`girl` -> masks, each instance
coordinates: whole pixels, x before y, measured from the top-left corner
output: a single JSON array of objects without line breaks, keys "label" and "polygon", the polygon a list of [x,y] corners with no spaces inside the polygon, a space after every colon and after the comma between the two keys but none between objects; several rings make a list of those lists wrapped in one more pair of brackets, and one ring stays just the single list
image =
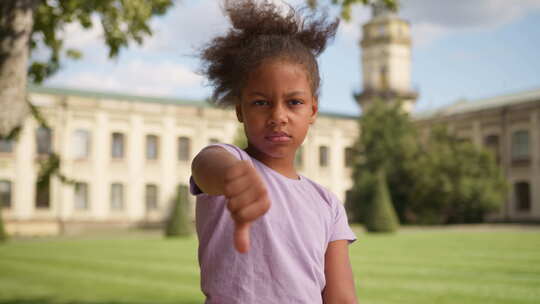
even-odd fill
[{"label": "girl", "polygon": [[304,18],[290,7],[286,16],[272,1],[239,0],[224,2],[224,9],[233,27],[226,35],[216,38],[205,47],[200,55],[204,63],[203,72],[214,87],[213,101],[218,104],[234,106],[239,121],[243,123],[248,143],[246,150],[230,145],[212,145],[203,149],[194,159],[192,165],[191,192],[197,196],[196,223],[199,242],[199,261],[201,269],[201,288],[206,297],[206,303],[356,303],[355,289],[348,253],[348,244],[356,239],[348,225],[344,207],[333,194],[313,181],[297,173],[294,167],[294,154],[304,140],[310,125],[315,121],[318,111],[319,72],[316,57],[324,50],[327,41],[335,35],[339,22],[327,22],[325,16],[310,15]]}]

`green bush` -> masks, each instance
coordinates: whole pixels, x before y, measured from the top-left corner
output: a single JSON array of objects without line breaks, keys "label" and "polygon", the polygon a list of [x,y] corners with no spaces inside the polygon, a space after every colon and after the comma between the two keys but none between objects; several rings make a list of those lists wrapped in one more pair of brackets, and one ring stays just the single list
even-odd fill
[{"label": "green bush", "polygon": [[175,200],[174,205],[168,218],[165,229],[165,235],[168,237],[190,236],[193,230],[189,213],[188,186],[184,185],[180,185],[179,187],[177,196]]},{"label": "green bush", "polygon": [[2,204],[0,204],[0,243],[6,241],[8,238],[7,232],[5,231],[3,219],[2,214]]},{"label": "green bush", "polygon": [[366,229],[370,232],[395,232],[399,226],[399,222],[392,204],[385,175],[384,170],[378,170],[376,177],[376,186],[373,200],[369,204],[364,220]]}]

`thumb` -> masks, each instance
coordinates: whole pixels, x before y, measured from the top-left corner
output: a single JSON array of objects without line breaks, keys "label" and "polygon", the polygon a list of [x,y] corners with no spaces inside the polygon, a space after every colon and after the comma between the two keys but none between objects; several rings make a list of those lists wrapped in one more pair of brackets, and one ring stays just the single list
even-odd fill
[{"label": "thumb", "polygon": [[238,221],[235,225],[234,238],[234,242],[236,250],[241,253],[245,253],[248,251],[250,242],[250,238],[249,233],[250,223],[238,223]]}]

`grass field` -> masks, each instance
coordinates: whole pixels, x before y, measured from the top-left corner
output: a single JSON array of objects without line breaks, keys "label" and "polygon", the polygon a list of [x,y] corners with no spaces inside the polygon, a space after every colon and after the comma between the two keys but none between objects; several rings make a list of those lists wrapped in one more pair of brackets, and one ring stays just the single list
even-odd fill
[{"label": "grass field", "polygon": [[[404,229],[396,235],[367,235],[357,229],[358,241],[351,246],[351,255],[360,303],[413,303],[417,304],[472,303],[540,303],[540,228],[521,229],[481,226],[484,228],[442,229]],[[132,304],[136,303],[181,304],[202,303],[203,297],[199,290],[199,278],[196,254],[197,239],[166,240],[157,235],[144,235],[136,238],[132,236],[114,236],[87,238],[70,238],[15,240],[0,246],[0,304],[65,304]]]}]

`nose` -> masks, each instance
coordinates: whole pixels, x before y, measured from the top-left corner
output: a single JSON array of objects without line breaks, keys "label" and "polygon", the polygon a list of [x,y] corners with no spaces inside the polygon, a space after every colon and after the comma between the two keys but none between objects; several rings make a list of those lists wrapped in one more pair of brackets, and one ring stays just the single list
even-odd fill
[{"label": "nose", "polygon": [[282,105],[278,104],[271,107],[270,112],[271,110],[270,116],[268,121],[269,125],[273,126],[282,125],[286,124],[287,120],[287,114],[286,110]]}]

